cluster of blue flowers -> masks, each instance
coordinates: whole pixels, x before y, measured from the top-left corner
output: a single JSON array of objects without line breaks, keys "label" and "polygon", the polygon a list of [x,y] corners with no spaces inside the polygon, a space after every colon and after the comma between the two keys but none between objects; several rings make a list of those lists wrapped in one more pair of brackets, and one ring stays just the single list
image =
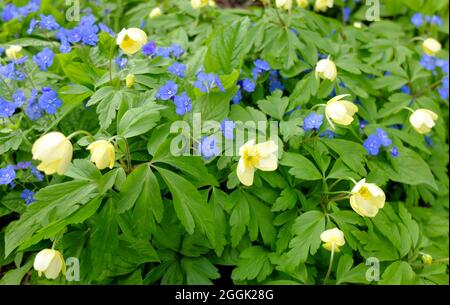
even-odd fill
[{"label": "cluster of blue flowers", "polygon": [[26,77],[24,72],[23,71],[23,65],[28,58],[27,56],[24,56],[16,60],[12,60],[12,61],[4,65],[0,65],[0,77],[4,77],[4,78],[12,80],[23,81]]},{"label": "cluster of blue flowers", "polygon": [[213,73],[206,73],[202,71],[201,71],[197,73],[197,78],[193,85],[201,91],[201,92],[205,93],[209,93],[212,89],[217,88],[222,92],[225,92],[225,90],[220,79],[218,75]]},{"label": "cluster of blue flowers", "polygon": [[322,114],[318,114],[314,112],[312,112],[305,117],[303,124],[303,129],[306,131],[312,131],[310,130],[318,131],[322,125],[323,119],[324,116]]},{"label": "cluster of blue flowers", "polygon": [[183,116],[187,112],[191,111],[192,107],[191,99],[189,97],[186,92],[183,92],[179,95],[177,95],[178,90],[178,86],[175,82],[170,80],[165,83],[162,87],[160,87],[155,97],[162,100],[173,100],[176,107],[176,113]]},{"label": "cluster of blue flowers", "polygon": [[439,68],[444,76],[442,80],[441,85],[437,90],[442,99],[449,99],[449,61],[447,60],[438,58],[424,54],[420,59],[420,63],[425,70],[431,71],[435,75],[439,74],[437,68]]},{"label": "cluster of blue flowers", "polygon": [[[392,145],[392,141],[384,130],[380,128],[377,128],[375,133],[372,134],[368,136],[368,138],[364,141],[363,145],[365,149],[366,149],[369,155],[371,155],[375,156],[379,154],[381,146],[382,147],[388,147]],[[394,158],[398,156],[398,150],[396,146],[395,145],[390,150],[391,154]]]},{"label": "cluster of blue flowers", "polygon": [[280,81],[279,76],[279,71],[275,70],[271,70],[269,73],[269,78],[268,76],[269,84],[269,89],[270,93],[274,92],[276,90],[284,90],[284,86],[282,82]]},{"label": "cluster of blue flowers", "polygon": [[442,21],[440,17],[436,15],[430,16],[425,16],[419,13],[415,13],[411,18],[411,23],[417,28],[421,27],[425,22],[429,22],[427,23],[436,25],[440,27],[442,26]]},{"label": "cluster of blue flowers", "polygon": [[53,64],[54,56],[54,55],[53,51],[48,48],[44,48],[42,51],[33,56],[33,60],[42,72],[43,71],[47,71],[49,67]]},{"label": "cluster of blue flowers", "polygon": [[24,6],[18,7],[11,3],[6,4],[1,13],[1,18],[3,22],[7,22],[14,19],[22,20],[22,18],[26,17],[30,14],[38,11],[40,7],[41,1],[42,0],[31,0],[28,4]]},{"label": "cluster of blue flowers", "polygon": [[173,44],[169,47],[157,47],[154,43],[150,42],[144,46],[142,51],[144,55],[149,56],[149,55],[153,55],[157,57],[159,56],[165,58],[170,58],[171,56],[177,59],[181,57],[185,52],[185,50],[179,45],[175,43]]},{"label": "cluster of blue flowers", "polygon": [[270,69],[270,64],[264,60],[258,59],[254,61],[254,67],[252,71],[253,79],[256,80],[257,80],[259,76],[260,76],[265,72],[269,71]]},{"label": "cluster of blue flowers", "polygon": [[217,140],[215,136],[211,135],[212,136],[206,136],[202,138],[197,148],[200,153],[205,160],[210,160],[212,157],[217,156],[220,154],[220,150],[217,144]]},{"label": "cluster of blue flowers", "polygon": [[174,62],[168,69],[168,72],[172,74],[177,76],[178,77],[183,78],[185,75],[186,67],[187,66],[183,64],[178,62]]}]

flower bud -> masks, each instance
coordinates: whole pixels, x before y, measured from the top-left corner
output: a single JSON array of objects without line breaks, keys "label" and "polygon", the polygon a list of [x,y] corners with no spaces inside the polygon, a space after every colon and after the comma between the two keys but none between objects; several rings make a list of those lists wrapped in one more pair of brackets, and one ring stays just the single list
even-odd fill
[{"label": "flower bud", "polygon": [[357,106],[351,102],[341,99],[349,95],[345,94],[343,95],[336,96],[327,102],[325,110],[326,115],[327,119],[332,121],[338,124],[346,126],[351,124],[354,119],[353,116],[358,110]]},{"label": "flower bud", "polygon": [[361,29],[363,25],[362,22],[358,21],[355,21],[353,24],[354,27],[360,29]]},{"label": "flower bud", "polygon": [[423,254],[422,257],[422,262],[426,265],[431,265],[433,261],[433,259],[431,255],[427,254]]},{"label": "flower bud", "polygon": [[435,126],[435,122],[438,118],[438,115],[432,111],[431,111],[427,109],[418,109],[412,113],[409,119],[410,122],[412,126],[418,133],[423,134],[429,133],[434,126]]},{"label": "flower bud", "polygon": [[151,12],[149,14],[149,18],[154,19],[152,18],[156,18],[162,15],[162,12],[160,8],[158,7],[154,8],[153,8]]},{"label": "flower bud", "polygon": [[191,0],[191,6],[193,9],[197,9],[202,8],[208,5],[209,4],[209,0]]},{"label": "flower bud", "polygon": [[334,3],[334,0],[316,0],[314,7],[314,10],[317,11],[325,12],[328,8],[332,8]]},{"label": "flower bud", "polygon": [[305,8],[309,5],[309,1],[307,0],[297,0],[297,3],[300,8]]},{"label": "flower bud", "polygon": [[354,211],[358,214],[362,216],[371,217],[375,217],[377,214],[379,209],[383,208],[385,203],[385,194],[382,189],[373,183],[366,183],[365,177],[357,183],[351,191],[350,204]]},{"label": "flower bud", "polygon": [[439,41],[436,40],[432,38],[425,39],[422,45],[422,48],[425,54],[432,56],[436,55],[441,49],[442,47]]},{"label": "flower bud", "polygon": [[95,163],[96,167],[101,170],[107,168],[105,167],[113,168],[115,160],[115,153],[114,146],[109,142],[105,140],[97,140],[89,145],[87,148],[91,153],[91,159],[90,157],[91,162]]},{"label": "flower bud", "polygon": [[125,54],[131,55],[139,51],[142,47],[147,41],[147,36],[145,32],[138,28],[130,28],[128,29],[122,29],[120,33],[117,36],[116,42]]},{"label": "flower bud", "polygon": [[338,252],[340,251],[339,247],[343,246],[345,244],[344,233],[340,230],[338,228],[334,228],[325,231],[321,233],[320,237],[323,242],[324,242],[323,246],[326,250],[330,251],[335,250],[333,251]]},{"label": "flower bud", "polygon": [[12,45],[7,49],[6,49],[5,53],[8,58],[12,60],[16,60],[23,56],[22,55],[21,53],[22,47],[18,45]]},{"label": "flower bud", "polygon": [[63,175],[69,166],[72,158],[73,148],[71,143],[61,132],[51,132],[41,137],[33,144],[32,151],[33,159],[42,161],[37,168],[41,171],[45,172],[45,174],[50,175],[56,173]]},{"label": "flower bud", "polygon": [[51,249],[44,249],[37,254],[34,260],[33,268],[38,271],[38,275],[42,277],[42,272],[47,279],[56,279],[61,271],[65,275],[66,270],[65,262],[62,254],[58,251]]},{"label": "flower bud", "polygon": [[132,74],[128,74],[126,77],[126,87],[130,88],[134,85],[136,77]]},{"label": "flower bud", "polygon": [[292,7],[292,0],[276,0],[276,7],[282,9],[286,10],[290,10]]},{"label": "flower bud", "polygon": [[316,74],[316,78],[319,77],[323,79],[327,79],[331,81],[335,80],[337,76],[337,71],[335,63],[331,60],[328,57],[317,62],[315,70]]}]

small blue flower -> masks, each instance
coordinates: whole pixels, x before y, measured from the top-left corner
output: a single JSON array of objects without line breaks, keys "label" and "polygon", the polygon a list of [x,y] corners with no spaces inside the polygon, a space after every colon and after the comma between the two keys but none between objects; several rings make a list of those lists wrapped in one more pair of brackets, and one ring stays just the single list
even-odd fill
[{"label": "small blue flower", "polygon": [[8,79],[21,81],[25,79],[25,74],[21,71],[16,69],[16,62],[11,62],[3,66],[0,66],[0,74],[4,76],[4,77]]},{"label": "small blue flower", "polygon": [[42,93],[38,100],[38,104],[40,108],[49,114],[55,114],[57,109],[62,106],[62,101],[58,97],[57,93],[49,87],[43,87],[42,89]]},{"label": "small blue flower", "polygon": [[425,143],[430,147],[434,146],[433,145],[433,142],[430,136],[426,136],[425,134],[424,139]]},{"label": "small blue flower", "polygon": [[214,156],[218,156],[220,153],[219,149],[216,144],[216,139],[214,136],[210,136],[206,137],[206,136],[202,138],[200,143],[199,144],[198,149],[204,159],[207,160],[211,159]]},{"label": "small blue flower", "polygon": [[153,55],[155,52],[157,48],[156,43],[154,41],[150,41],[142,47],[142,51],[143,55],[148,56]]},{"label": "small blue flower", "polygon": [[79,43],[82,39],[82,29],[79,27],[75,27],[68,32],[67,39],[70,43]]},{"label": "small blue flower", "polygon": [[436,66],[440,67],[443,73],[445,74],[449,74],[449,62],[447,60],[441,59],[436,59],[435,62]]},{"label": "small blue flower", "polygon": [[13,115],[17,107],[16,108],[16,104],[5,100],[0,97],[0,118],[7,118]]},{"label": "small blue flower", "polygon": [[369,155],[373,155],[375,156],[379,154],[379,150],[381,146],[380,140],[375,133],[371,135],[369,135],[367,139],[364,141],[363,145],[364,147],[367,151]]},{"label": "small blue flower", "polygon": [[36,167],[32,166],[31,166],[30,170],[32,175],[39,181],[43,181],[44,180],[44,176]]},{"label": "small blue flower", "polygon": [[13,19],[18,15],[17,8],[11,3],[4,5],[4,7],[1,16],[3,21],[6,22],[7,22]]},{"label": "small blue flower", "polygon": [[363,129],[365,128],[368,122],[366,120],[362,119],[361,119],[359,123],[360,128]]},{"label": "small blue flower", "polygon": [[[155,56],[159,56],[165,58],[169,58],[171,54],[171,49],[169,48],[161,47],[157,47],[155,51]],[[145,53],[144,54],[145,56]]]},{"label": "small blue flower", "polygon": [[319,137],[331,138],[335,138],[335,133],[333,131],[329,130],[325,130],[324,132],[320,133]]},{"label": "small blue flower", "polygon": [[419,28],[423,23],[424,22],[422,14],[418,13],[416,13],[412,16],[411,20],[410,20],[413,25],[417,28]]},{"label": "small blue flower", "polygon": [[233,97],[232,100],[233,104],[239,104],[242,99],[242,94],[240,88]]},{"label": "small blue flower", "polygon": [[16,177],[16,175],[15,170],[13,165],[9,165],[3,168],[0,168],[0,185],[7,185],[13,183],[13,182]]},{"label": "small blue flower", "polygon": [[55,18],[51,15],[45,16],[47,15],[42,14],[40,15],[40,19],[39,26],[43,28],[50,31],[56,30],[60,27],[58,23],[56,22]]},{"label": "small blue flower", "polygon": [[39,119],[42,115],[42,110],[39,106],[36,100],[38,93],[37,89],[32,89],[31,95],[28,101],[28,104],[26,109],[25,110],[26,115],[33,121]]},{"label": "small blue flower", "polygon": [[306,116],[303,123],[303,127],[305,131],[315,130],[315,131],[319,130],[322,124],[323,120],[323,115],[315,113],[316,112],[312,112]]},{"label": "small blue flower", "polygon": [[432,15],[434,16],[429,17],[431,16],[426,16],[426,20],[431,24],[434,24],[440,27],[442,26],[442,21],[440,17],[436,15]]},{"label": "small blue flower", "polygon": [[115,61],[117,65],[120,70],[124,69],[127,65],[128,60],[127,59],[125,56],[120,55],[115,58]]},{"label": "small blue flower", "polygon": [[41,71],[47,71],[49,67],[53,64],[54,56],[54,55],[53,51],[48,48],[44,48],[42,51],[33,56],[33,60],[38,66]]},{"label": "small blue flower", "polygon": [[391,150],[390,152],[392,157],[397,157],[399,155],[398,148],[394,145]]},{"label": "small blue flower", "polygon": [[168,69],[169,72],[181,78],[183,78],[185,75],[186,65],[183,64],[178,62],[174,62]]},{"label": "small blue flower", "polygon": [[0,57],[4,52],[4,48],[0,47]]},{"label": "small blue flower", "polygon": [[234,130],[236,125],[234,121],[232,121],[227,118],[221,123],[221,130],[225,138],[228,139],[233,140],[234,138]]},{"label": "small blue flower", "polygon": [[427,70],[431,71],[435,70],[436,66],[436,64],[435,57],[424,54],[421,58],[420,61],[421,66]]},{"label": "small blue flower", "polygon": [[348,22],[349,21],[352,10],[350,7],[345,7],[341,9],[343,10],[342,11],[344,22]]},{"label": "small blue flower", "polygon": [[387,147],[391,145],[392,144],[392,140],[388,137],[387,133],[382,129],[381,128],[377,128],[376,131],[376,136],[378,137],[379,141],[382,146]]},{"label": "small blue flower", "polygon": [[244,78],[242,82],[242,86],[243,90],[250,93],[250,92],[254,92],[256,85],[253,81],[247,78]]},{"label": "small blue flower", "polygon": [[24,104],[26,100],[26,97],[24,92],[20,89],[18,89],[12,96],[14,102],[17,108],[18,107],[22,107]]},{"label": "small blue flower", "polygon": [[269,73],[269,90],[271,93],[275,91],[276,90],[284,90],[284,86],[279,79],[279,72],[276,70],[271,70]]},{"label": "small blue flower", "polygon": [[200,91],[205,93],[210,92],[210,90],[216,87],[219,88],[220,91],[224,92],[225,90],[223,87],[219,77],[216,75],[212,73],[199,72],[197,75],[197,79],[194,83],[194,86],[198,88]]},{"label": "small blue flower", "polygon": [[35,193],[32,191],[28,189],[24,189],[21,195],[20,194],[20,198],[24,200],[26,205],[28,205],[36,201],[34,197]]},{"label": "small blue flower", "polygon": [[178,85],[174,82],[173,81],[169,81],[159,89],[156,95],[156,98],[164,100],[168,100],[173,98],[177,93],[178,89]]},{"label": "small blue flower", "polygon": [[408,85],[405,85],[401,87],[400,90],[402,93],[409,94],[411,93],[411,90]]},{"label": "small blue flower", "polygon": [[15,167],[16,170],[23,170],[27,169],[31,166],[31,162],[29,161],[25,161],[27,162],[18,162],[16,166]]},{"label": "small blue flower", "polygon": [[109,34],[110,36],[115,37],[115,34],[113,30],[103,23],[100,22],[98,25],[100,29],[101,32],[105,32]]},{"label": "small blue flower", "polygon": [[176,113],[179,115],[183,115],[187,112],[191,111],[192,107],[191,100],[187,94],[188,93],[184,92],[180,95],[175,96],[174,101],[174,103],[176,107]]},{"label": "small blue flower", "polygon": [[183,55],[185,51],[184,50],[180,45],[174,43],[170,48],[172,55],[176,58],[177,58]]},{"label": "small blue flower", "polygon": [[270,66],[268,62],[265,61],[260,59],[256,59],[254,62],[254,66],[255,66],[252,71],[253,78],[256,80],[259,76],[265,72],[270,70]]},{"label": "small blue flower", "polygon": [[34,30],[39,23],[39,21],[34,18],[32,18],[32,20],[30,22],[29,27],[26,34],[31,35]]}]

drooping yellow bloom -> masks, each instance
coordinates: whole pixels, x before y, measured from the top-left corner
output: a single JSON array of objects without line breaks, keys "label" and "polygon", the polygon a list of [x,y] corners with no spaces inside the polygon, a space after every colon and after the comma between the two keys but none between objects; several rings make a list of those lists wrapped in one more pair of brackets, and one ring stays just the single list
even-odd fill
[{"label": "drooping yellow bloom", "polygon": [[334,0],[316,0],[314,7],[314,10],[317,11],[325,12],[328,8],[332,8],[334,3]]},{"label": "drooping yellow bloom", "polygon": [[363,25],[362,22],[358,21],[355,21],[353,24],[354,27],[360,29],[361,29]]},{"label": "drooping yellow bloom", "polygon": [[160,8],[158,7],[154,8],[153,8],[151,12],[149,14],[149,18],[153,19],[158,17],[162,15],[162,12]]},{"label": "drooping yellow bloom", "polygon": [[422,262],[426,265],[431,265],[433,261],[433,259],[431,255],[427,254],[423,254],[422,257]]},{"label": "drooping yellow bloom", "polygon": [[321,77],[319,78],[325,79],[329,79],[327,80],[333,81],[336,79],[337,75],[337,71],[335,63],[328,57],[328,58],[318,61],[316,65],[315,72],[316,78]]},{"label": "drooping yellow bloom", "polygon": [[208,0],[191,0],[191,6],[193,9],[197,9],[202,8],[208,5],[210,1]]},{"label": "drooping yellow bloom", "polygon": [[384,207],[386,197],[382,189],[373,183],[366,183],[365,177],[357,183],[353,188],[351,192],[352,194],[350,198],[350,204],[354,211],[358,214],[362,216],[371,217],[375,217],[380,209]]},{"label": "drooping yellow bloom", "polygon": [[277,155],[278,147],[273,141],[269,141],[258,144],[255,144],[255,140],[250,140],[241,147],[240,146],[239,154],[241,157],[238,164],[237,169],[237,176],[243,185],[249,186],[253,184],[254,172],[256,168],[263,171],[273,171],[277,169],[278,163],[278,157]]},{"label": "drooping yellow bloom", "polygon": [[422,44],[422,48],[425,54],[432,56],[436,55],[441,49],[442,47],[439,41],[436,40],[432,38],[427,38]]},{"label": "drooping yellow bloom", "polygon": [[353,103],[349,101],[343,100],[341,99],[345,97],[350,95],[346,94],[336,96],[328,101],[325,108],[325,113],[328,120],[333,127],[332,121],[338,124],[346,126],[351,124],[354,119],[353,116],[358,111],[358,107]]},{"label": "drooping yellow bloom", "polygon": [[123,52],[129,55],[136,54],[134,53],[138,52],[147,41],[147,36],[145,32],[138,28],[130,28],[128,29],[122,29],[118,35],[116,41],[117,45],[121,48]]},{"label": "drooping yellow bloom", "polygon": [[51,132],[41,137],[33,144],[32,151],[33,159],[42,161],[37,168],[41,171],[48,175],[56,173],[63,175],[70,164],[72,158],[73,148],[71,143],[61,132]]},{"label": "drooping yellow bloom", "polygon": [[95,164],[97,168],[101,170],[107,168],[105,167],[113,168],[115,160],[115,153],[114,146],[109,142],[105,140],[97,140],[89,145],[87,148],[91,152],[91,156],[90,160]]},{"label": "drooping yellow bloom", "polygon": [[10,59],[15,60],[20,59],[18,58],[22,57],[22,54],[20,53],[22,49],[22,47],[18,45],[11,45],[5,52],[6,56]]},{"label": "drooping yellow bloom", "polygon": [[64,259],[62,255],[59,251],[51,249],[44,249],[37,254],[34,260],[34,264],[33,266],[36,271],[38,271],[38,275],[42,277],[42,272],[47,279],[56,279],[59,275],[61,271],[64,275],[66,271],[66,267]]},{"label": "drooping yellow bloom", "polygon": [[429,133],[434,126],[435,126],[435,122],[438,118],[438,115],[432,111],[431,111],[427,109],[416,109],[411,115],[409,119],[410,122],[412,126],[418,133],[423,134]]},{"label": "drooping yellow bloom", "polygon": [[134,74],[128,74],[125,79],[126,83],[126,87],[131,88],[134,84],[136,78]]},{"label": "drooping yellow bloom", "polygon": [[307,0],[297,0],[297,3],[299,7],[304,8],[308,6],[309,5],[309,1]]},{"label": "drooping yellow bloom", "polygon": [[286,10],[290,10],[292,7],[292,0],[276,0],[276,7],[282,9]]},{"label": "drooping yellow bloom", "polygon": [[340,252],[340,247],[344,245],[345,244],[344,233],[340,230],[338,228],[334,228],[325,231],[321,233],[320,237],[323,242],[324,242],[323,247],[327,250],[332,252],[332,248],[335,252]]}]

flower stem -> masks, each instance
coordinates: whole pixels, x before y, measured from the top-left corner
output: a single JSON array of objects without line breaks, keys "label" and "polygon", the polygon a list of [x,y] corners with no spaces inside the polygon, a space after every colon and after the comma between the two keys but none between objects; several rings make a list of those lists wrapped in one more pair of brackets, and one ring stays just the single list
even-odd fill
[{"label": "flower stem", "polygon": [[75,136],[80,134],[84,134],[92,138],[93,138],[92,134],[88,132],[83,130],[79,130],[79,131],[74,132],[67,137],[68,140],[72,139]]},{"label": "flower stem", "polygon": [[331,253],[329,266],[327,272],[327,273],[324,280],[324,284],[326,284],[328,280],[331,273],[332,266],[334,257],[334,253],[335,245],[336,244],[332,243]]}]

